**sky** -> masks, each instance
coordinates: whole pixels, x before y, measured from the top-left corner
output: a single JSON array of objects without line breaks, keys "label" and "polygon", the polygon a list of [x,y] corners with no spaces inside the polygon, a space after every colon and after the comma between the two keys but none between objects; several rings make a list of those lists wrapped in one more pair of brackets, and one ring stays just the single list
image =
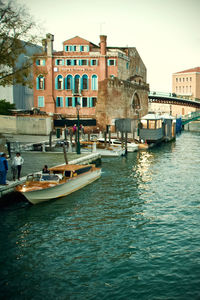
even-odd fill
[{"label": "sky", "polygon": [[35,21],[42,26],[45,39],[46,33],[50,33],[54,35],[54,49],[61,52],[63,41],[74,37],[79,36],[95,44],[99,44],[99,34],[107,35],[107,45],[113,47],[117,46],[122,47],[127,46],[136,48],[147,69],[147,82],[149,83],[151,91],[171,92],[172,88],[172,74],[176,72],[200,66],[200,20],[199,16],[200,8],[200,0],[41,0],[13,0],[14,2],[25,5],[27,9]]}]

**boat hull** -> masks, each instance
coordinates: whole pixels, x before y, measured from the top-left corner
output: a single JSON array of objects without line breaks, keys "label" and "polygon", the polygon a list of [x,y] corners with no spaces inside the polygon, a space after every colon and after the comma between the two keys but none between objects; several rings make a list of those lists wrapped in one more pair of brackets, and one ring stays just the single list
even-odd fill
[{"label": "boat hull", "polygon": [[35,204],[36,204],[58,198],[63,197],[76,191],[80,189],[98,179],[101,175],[101,171],[102,170],[98,169],[91,172],[74,177],[69,179],[65,182],[61,184],[55,185],[51,187],[47,188],[30,191],[27,191],[23,192],[23,190],[20,191],[27,199],[30,203]]}]

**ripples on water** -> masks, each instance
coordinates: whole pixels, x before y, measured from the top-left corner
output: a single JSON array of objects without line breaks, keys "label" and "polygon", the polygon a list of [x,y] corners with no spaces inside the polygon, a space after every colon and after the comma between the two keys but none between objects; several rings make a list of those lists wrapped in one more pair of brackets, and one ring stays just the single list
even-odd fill
[{"label": "ripples on water", "polygon": [[103,172],[101,179],[79,191],[63,199],[35,206],[17,206],[1,211],[1,272],[1,299],[42,299],[46,297],[50,299],[189,299],[200,299],[200,217],[200,179],[199,175],[200,169],[200,135],[186,132],[177,138],[176,143],[169,143],[148,151],[129,153],[127,158],[111,159],[104,159],[102,165]]}]

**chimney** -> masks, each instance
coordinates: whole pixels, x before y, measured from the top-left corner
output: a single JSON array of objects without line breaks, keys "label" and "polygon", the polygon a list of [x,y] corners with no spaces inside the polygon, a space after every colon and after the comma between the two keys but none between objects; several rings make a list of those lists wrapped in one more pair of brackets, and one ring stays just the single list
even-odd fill
[{"label": "chimney", "polygon": [[100,35],[100,51],[101,55],[106,55],[106,49],[107,43],[106,42],[107,36],[103,35]]},{"label": "chimney", "polygon": [[53,47],[54,35],[50,34],[49,32],[46,36],[47,50],[47,56],[52,56],[53,52]]},{"label": "chimney", "polygon": [[47,43],[46,39],[42,39],[42,44],[43,50],[46,54],[47,50]]}]

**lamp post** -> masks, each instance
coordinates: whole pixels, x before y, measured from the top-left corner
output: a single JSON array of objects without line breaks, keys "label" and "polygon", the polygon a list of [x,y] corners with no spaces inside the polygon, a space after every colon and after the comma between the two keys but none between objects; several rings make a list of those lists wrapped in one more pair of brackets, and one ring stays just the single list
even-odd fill
[{"label": "lamp post", "polygon": [[78,126],[77,131],[77,154],[78,154],[82,153],[80,151],[80,144],[79,129],[79,116],[80,104],[78,101],[76,105],[77,115],[77,128]]}]

